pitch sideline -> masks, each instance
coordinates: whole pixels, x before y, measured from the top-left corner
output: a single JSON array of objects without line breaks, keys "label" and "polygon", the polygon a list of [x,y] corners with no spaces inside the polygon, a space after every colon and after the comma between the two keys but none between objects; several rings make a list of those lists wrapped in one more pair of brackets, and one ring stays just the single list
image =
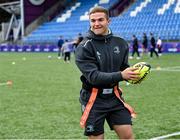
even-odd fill
[{"label": "pitch sideline", "polygon": [[165,135],[157,137],[152,138],[149,140],[157,140],[173,137],[171,136],[176,136],[180,135],[180,132],[176,132],[174,133]]},{"label": "pitch sideline", "polygon": [[179,72],[180,70],[180,66],[173,66],[171,67],[165,67],[162,68],[160,67],[150,69],[153,71],[166,71]]}]

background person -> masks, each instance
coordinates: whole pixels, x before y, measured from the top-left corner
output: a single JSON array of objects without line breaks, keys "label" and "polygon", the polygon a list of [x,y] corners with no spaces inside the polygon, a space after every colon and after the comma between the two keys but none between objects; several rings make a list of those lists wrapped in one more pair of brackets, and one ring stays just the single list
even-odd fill
[{"label": "background person", "polygon": [[70,42],[66,39],[64,43],[65,44],[63,44],[61,49],[64,55],[64,62],[65,62],[69,63],[71,58],[70,54],[71,56],[71,52],[73,49],[72,48],[73,44],[74,43]]},{"label": "background person", "polygon": [[156,42],[154,37],[152,33],[150,33],[151,38],[150,41],[151,45],[150,52],[150,58],[154,57],[153,56],[153,54],[154,52],[157,58],[159,57],[159,56],[156,50]]},{"label": "background person", "polygon": [[162,41],[160,37],[159,37],[157,41],[157,45],[159,57],[160,56],[162,55]]},{"label": "background person", "polygon": [[64,42],[63,37],[64,36],[60,36],[58,40],[58,59],[62,59],[61,58],[63,54],[61,51],[62,46]]},{"label": "background person", "polygon": [[138,51],[139,46],[137,37],[134,35],[132,37],[132,54],[130,58],[131,59],[133,59],[135,52],[137,55],[137,59],[140,59],[139,50]]},{"label": "background person", "polygon": [[143,53],[147,53],[148,52],[147,48],[148,50],[148,41],[146,33],[143,33],[143,38],[142,42],[143,48]]},{"label": "background person", "polygon": [[83,39],[83,37],[81,33],[80,34],[79,32],[78,37],[75,41],[74,44],[73,43],[75,50],[77,47]]}]

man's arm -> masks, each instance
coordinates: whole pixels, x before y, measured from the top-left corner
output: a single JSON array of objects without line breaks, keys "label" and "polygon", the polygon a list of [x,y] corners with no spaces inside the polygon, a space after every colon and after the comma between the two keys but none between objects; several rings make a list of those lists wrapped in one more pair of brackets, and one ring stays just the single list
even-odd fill
[{"label": "man's arm", "polygon": [[123,80],[121,73],[122,72],[113,72],[109,73],[105,72],[102,72],[98,70],[98,64],[95,56],[94,55],[93,50],[90,48],[93,46],[88,46],[91,44],[86,43],[86,46],[82,46],[85,44],[81,44],[78,48],[77,46],[76,55],[76,64],[82,73],[88,81],[90,83],[94,85],[106,85],[116,83]]}]

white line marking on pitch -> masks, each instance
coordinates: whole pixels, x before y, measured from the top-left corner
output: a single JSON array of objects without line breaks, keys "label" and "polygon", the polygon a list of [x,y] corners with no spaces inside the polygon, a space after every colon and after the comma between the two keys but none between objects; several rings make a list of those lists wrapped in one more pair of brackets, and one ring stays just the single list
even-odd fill
[{"label": "white line marking on pitch", "polygon": [[153,71],[166,71],[179,72],[180,70],[180,66],[173,66],[171,67],[160,67],[150,69]]},{"label": "white line marking on pitch", "polygon": [[149,139],[152,140],[158,140],[168,138],[174,136],[180,135],[180,132],[177,132],[170,134],[157,137]]},{"label": "white line marking on pitch", "polygon": [[180,68],[179,70],[177,69],[150,69],[153,71],[166,71],[170,72],[168,71],[175,72],[180,72]]},{"label": "white line marking on pitch", "polygon": [[180,68],[180,66],[174,66],[170,67],[163,67],[168,69],[169,68],[176,68],[174,69]]}]

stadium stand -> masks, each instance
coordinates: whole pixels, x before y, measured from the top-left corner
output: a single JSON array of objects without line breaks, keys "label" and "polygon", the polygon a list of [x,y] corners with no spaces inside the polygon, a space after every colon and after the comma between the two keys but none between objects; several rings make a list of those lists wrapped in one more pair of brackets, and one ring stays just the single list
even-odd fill
[{"label": "stadium stand", "polygon": [[122,34],[127,40],[130,40],[132,35],[136,34],[138,38],[142,38],[143,31],[144,33],[145,31],[148,35],[152,31],[156,37],[159,36],[164,40],[179,40],[180,32],[178,29],[180,28],[180,21],[179,23],[180,16],[180,12],[176,12],[174,11],[178,4],[178,2],[174,0],[160,0],[162,1],[149,0],[143,1],[141,0],[136,2],[130,7],[128,11],[122,14],[121,16],[112,18],[112,24],[111,28],[115,30],[118,34]]},{"label": "stadium stand", "polygon": [[[162,40],[179,40],[180,32],[179,30],[180,26],[180,2],[175,0],[163,0],[159,1],[153,0],[138,0],[131,5],[129,9],[125,9],[123,13],[116,17],[112,17],[112,22],[110,26],[114,33],[123,36],[125,39],[130,41],[133,34],[134,34],[141,39],[144,31],[148,36],[150,32],[154,32],[155,37],[161,36]],[[55,19],[50,22],[46,22],[24,39],[25,44],[41,43],[50,44],[56,44],[58,36],[62,35],[68,39],[72,39],[76,37],[78,33],[85,33],[89,27],[89,24],[87,19],[87,15],[90,8],[97,5],[101,5],[107,8],[109,8],[118,1],[116,0],[107,0],[108,3],[104,3],[98,0],[85,1],[83,0],[78,0],[76,4],[71,7],[67,8],[64,13],[60,17],[56,17]]]},{"label": "stadium stand", "polygon": [[45,23],[36,30],[26,38],[25,38],[24,42],[27,44],[38,43],[42,43],[42,42],[46,44],[51,43],[55,43],[57,42],[57,38],[61,35],[69,39],[72,39],[76,37],[78,33],[84,33],[89,28],[89,24],[87,20],[85,20],[81,19],[81,16],[87,14],[90,8],[94,7],[92,6],[101,5],[107,7],[112,5],[118,0],[114,0],[107,2],[109,3],[103,3],[99,4],[99,0],[93,0],[89,1],[79,0],[75,5],[71,7],[66,9],[66,10],[62,15],[61,17],[56,17],[53,21]]}]

